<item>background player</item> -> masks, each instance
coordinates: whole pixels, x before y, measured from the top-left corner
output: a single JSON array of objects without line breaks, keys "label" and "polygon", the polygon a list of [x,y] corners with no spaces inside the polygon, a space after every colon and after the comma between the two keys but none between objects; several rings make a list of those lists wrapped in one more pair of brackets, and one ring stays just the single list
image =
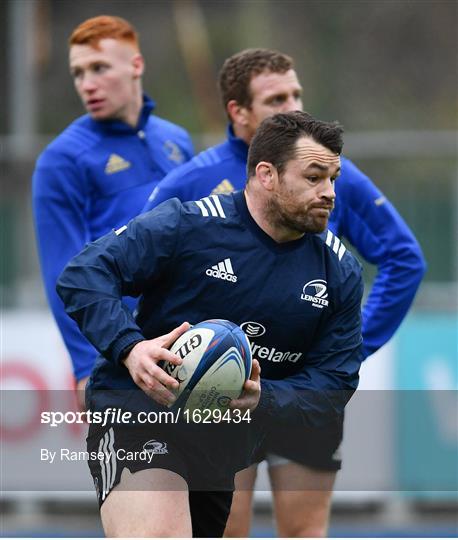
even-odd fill
[{"label": "background player", "polygon": [[[362,355],[360,302],[363,290],[360,265],[342,245],[336,251],[337,239],[326,228],[335,197],[334,182],[339,173],[343,131],[339,125],[317,121],[305,113],[297,112],[266,118],[253,140],[248,161],[249,179],[245,191],[182,204],[175,198],[93,243],[70,262],[59,279],[58,289],[68,312],[78,323],[81,329],[103,355],[92,373],[87,395],[92,408],[112,406],[156,408],[175,399],[170,390],[177,383],[156,365],[162,359],[179,362],[166,348],[187,326],[183,319],[194,323],[214,316],[238,322],[257,321],[266,331],[256,342],[263,373],[261,396],[250,431],[261,424],[271,426],[280,423],[302,431],[308,426],[319,426],[339,419],[348,400],[356,388]],[[162,426],[150,425],[148,437],[167,443],[170,452],[155,456],[151,463],[129,464],[130,473],[118,463],[109,485],[96,462],[90,468],[99,489],[102,519],[108,536],[188,536],[192,527],[195,536],[215,536],[222,535],[231,500],[224,491],[201,493],[199,506],[193,504],[192,491],[197,484],[208,491],[208,483],[223,475],[221,486],[229,490],[235,468],[247,459],[250,447],[240,437],[213,437],[204,444],[199,436],[183,438],[180,431],[159,432]],[[117,428],[101,434],[90,426],[88,450],[109,444],[115,447],[129,443],[131,451],[141,447],[146,440]],[[242,400],[233,400],[232,407],[253,409],[259,398],[257,376],[255,372]],[[122,294],[142,295],[136,320],[122,300]],[[228,280],[206,271],[222,261],[230,261],[228,271],[238,279]],[[105,389],[117,389],[108,399]],[[319,293],[310,285],[318,281]],[[136,384],[144,391],[135,394]],[[295,438],[287,441],[296,448]]]},{"label": "background player", "polygon": [[[248,146],[260,122],[271,114],[302,109],[302,89],[291,58],[276,51],[263,49],[247,49],[227,59],[219,75],[219,87],[224,107],[229,119],[226,141],[201,153],[186,164],[171,172],[154,190],[144,210],[150,209],[172,196],[186,201],[243,188],[245,184]],[[342,156],[342,172],[336,187],[336,204],[329,221],[329,227],[336,235],[346,237],[367,261],[377,266],[377,274],[363,309],[363,345],[365,357],[371,355],[389,340],[401,323],[412,302],[425,270],[425,262],[420,248],[413,234],[396,210],[366,175],[347,159]],[[290,478],[303,478],[303,484],[312,484],[316,488],[308,491],[282,489],[274,491],[275,514],[280,536],[308,536],[317,537],[326,535],[331,498],[336,472],[342,466],[336,450],[342,437],[342,425],[335,425],[326,434],[321,430],[311,432],[299,465],[273,456],[269,457],[269,471],[272,482],[278,485],[287,485]],[[256,471],[254,467],[238,477],[244,489],[235,494],[233,507],[226,534],[243,538],[249,534],[252,494],[249,488],[254,485]],[[281,440],[280,433],[269,442]]]},{"label": "background player", "polygon": [[191,140],[184,129],[151,114],[155,106],[153,101],[142,93],[143,58],[140,52],[137,33],[130,23],[120,17],[100,16],[83,21],[70,36],[69,63],[76,90],[88,114],[75,120],[48,146],[38,159],[33,177],[33,206],[39,257],[48,300],[70,355],[79,389],[83,389],[96,357],[97,353],[66,315],[61,302],[54,291],[57,277],[71,257],[80,251],[87,242],[95,239],[124,223],[139,213],[152,189],[169,171],[190,158],[193,153]]}]

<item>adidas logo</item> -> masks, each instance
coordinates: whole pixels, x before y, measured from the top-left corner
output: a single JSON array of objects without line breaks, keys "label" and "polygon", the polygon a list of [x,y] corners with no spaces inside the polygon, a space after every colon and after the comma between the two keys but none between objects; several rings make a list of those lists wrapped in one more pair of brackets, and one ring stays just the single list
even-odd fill
[{"label": "adidas logo", "polygon": [[225,179],[220,183],[212,190],[211,194],[217,195],[226,194],[230,193],[234,191],[234,187],[228,179]]},{"label": "adidas logo", "polygon": [[234,273],[230,259],[226,258],[224,261],[220,262],[216,265],[214,265],[206,270],[206,275],[212,277],[228,281],[235,283],[237,282],[237,277]]},{"label": "adidas logo", "polygon": [[111,174],[122,171],[128,169],[131,165],[131,163],[125,160],[119,155],[113,153],[111,154],[107,163],[105,167],[105,174]]}]

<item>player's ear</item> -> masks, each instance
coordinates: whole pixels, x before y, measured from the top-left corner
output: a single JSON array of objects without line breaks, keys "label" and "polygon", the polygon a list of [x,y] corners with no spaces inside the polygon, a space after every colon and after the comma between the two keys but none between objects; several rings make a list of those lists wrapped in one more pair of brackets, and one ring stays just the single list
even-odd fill
[{"label": "player's ear", "polygon": [[271,191],[274,189],[275,181],[276,169],[271,163],[262,161],[257,164],[256,169],[256,176],[261,184],[266,190]]},{"label": "player's ear", "polygon": [[226,108],[228,115],[231,120],[232,124],[237,124],[241,126],[245,126],[248,125],[247,111],[245,107],[241,106],[236,100],[230,100],[227,104]]},{"label": "player's ear", "polygon": [[132,58],[131,63],[132,61],[132,65],[134,78],[139,78],[143,75],[144,71],[145,65],[143,57],[140,53],[136,53]]}]

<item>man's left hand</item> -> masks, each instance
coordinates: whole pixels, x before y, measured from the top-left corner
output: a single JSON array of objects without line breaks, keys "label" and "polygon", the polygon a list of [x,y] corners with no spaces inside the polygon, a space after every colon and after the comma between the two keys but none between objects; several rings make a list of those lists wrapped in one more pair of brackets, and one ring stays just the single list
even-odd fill
[{"label": "man's left hand", "polygon": [[244,384],[241,396],[237,399],[230,400],[229,409],[237,409],[243,412],[249,410],[252,412],[257,406],[261,395],[260,373],[261,371],[259,361],[253,360],[252,368],[250,377]]}]

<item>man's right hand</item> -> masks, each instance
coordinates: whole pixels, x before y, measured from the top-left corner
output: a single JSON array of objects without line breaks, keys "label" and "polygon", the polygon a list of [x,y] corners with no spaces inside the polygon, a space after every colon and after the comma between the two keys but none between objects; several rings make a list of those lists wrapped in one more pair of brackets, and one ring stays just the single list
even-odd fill
[{"label": "man's right hand", "polygon": [[162,368],[157,365],[160,361],[168,361],[179,366],[182,362],[181,358],[175,354],[171,353],[168,349],[180,336],[190,328],[189,323],[185,322],[169,333],[159,337],[149,340],[142,341],[136,344],[123,361],[135,383],[149,396],[161,405],[169,406],[174,403],[176,397],[170,390],[176,389],[180,383],[167,374]]}]

